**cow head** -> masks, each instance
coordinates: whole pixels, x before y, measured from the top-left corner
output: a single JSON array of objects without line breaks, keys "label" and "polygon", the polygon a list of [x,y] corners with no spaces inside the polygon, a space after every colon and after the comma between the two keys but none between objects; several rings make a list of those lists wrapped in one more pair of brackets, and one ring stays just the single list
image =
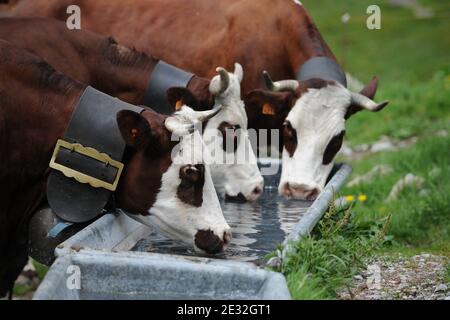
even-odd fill
[{"label": "cow head", "polygon": [[283,123],[281,130],[283,141],[282,164],[282,172],[279,187],[279,193],[287,198],[314,200],[324,187],[328,176],[334,164],[334,159],[342,144],[345,133],[345,120],[357,111],[364,110],[375,112],[380,110],[386,106],[388,101],[378,104],[371,100],[377,89],[377,77],[359,93],[351,92],[339,83],[316,78],[304,81],[288,80],[273,82],[266,71],[264,75],[266,84],[270,91],[258,90],[250,92],[246,99],[254,108],[258,108],[263,116],[279,117],[279,123]]},{"label": "cow head", "polygon": [[[212,178],[217,191],[224,194],[230,199],[255,201],[262,193],[264,181],[257,165],[257,160],[250,142],[247,129],[248,121],[241,95],[240,86],[243,76],[243,71],[241,65],[236,63],[234,72],[231,73],[222,68],[217,68],[218,75],[213,78],[210,83],[210,92],[215,96],[215,108],[221,107],[220,112],[205,124],[203,130],[203,136],[210,153]],[[194,107],[198,105],[193,95],[185,88],[171,88],[168,92],[169,101],[173,103],[181,100]]]},{"label": "cow head", "polygon": [[157,113],[151,110],[146,110],[140,114],[130,111],[120,111],[117,116],[118,124],[122,135],[127,144],[129,151],[125,160],[127,164],[122,177],[118,192],[119,205],[125,210],[136,215],[136,219],[159,230],[164,234],[194,246],[194,248],[209,253],[221,252],[231,239],[230,227],[225,220],[212,182],[210,170],[205,161],[202,136],[192,128],[194,123],[206,121],[220,110],[196,112],[185,106],[180,111],[169,117]]}]

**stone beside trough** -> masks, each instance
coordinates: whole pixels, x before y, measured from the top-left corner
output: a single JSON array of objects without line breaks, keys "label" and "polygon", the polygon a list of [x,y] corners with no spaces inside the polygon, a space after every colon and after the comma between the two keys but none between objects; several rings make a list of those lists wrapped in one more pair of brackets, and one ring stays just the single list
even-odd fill
[{"label": "stone beside trough", "polygon": [[[150,234],[154,230],[130,218],[123,212],[105,215],[60,245],[55,251],[57,258],[35,294],[33,299],[248,299],[291,299],[284,276],[279,273],[268,271],[254,263],[204,257],[130,251],[138,241]],[[333,175],[320,195],[307,210],[284,241],[283,259],[294,252],[292,242],[309,233],[324,214],[333,198],[333,194],[341,188],[352,170],[347,164],[336,166]],[[68,287],[67,282],[72,273],[67,270],[71,264],[79,268],[81,289]]]}]

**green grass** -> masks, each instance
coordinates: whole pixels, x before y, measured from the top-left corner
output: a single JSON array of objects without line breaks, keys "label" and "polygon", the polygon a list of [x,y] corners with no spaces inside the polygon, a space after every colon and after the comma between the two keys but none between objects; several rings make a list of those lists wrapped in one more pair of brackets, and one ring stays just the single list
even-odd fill
[{"label": "green grass", "polygon": [[35,268],[38,275],[39,280],[42,281],[46,274],[49,268],[46,266],[40,263],[35,260],[33,260],[33,264]]},{"label": "green grass", "polygon": [[[396,152],[388,152],[375,155],[363,161],[353,163],[355,174],[366,172],[370,168],[377,164],[386,164],[392,166],[393,170],[392,174],[374,179],[372,182],[352,187],[344,188],[343,193],[348,194],[366,194],[369,199],[357,208],[361,214],[369,219],[384,216],[387,212],[392,213],[392,221],[389,231],[400,245],[404,245],[425,248],[430,246],[439,247],[450,251],[450,137],[427,137],[417,143],[414,147]],[[407,188],[400,194],[398,199],[389,203],[384,202],[395,182],[409,173],[425,178],[424,188],[429,192],[426,196],[418,196],[418,191],[413,187]]]},{"label": "green grass", "polygon": [[[24,285],[16,283],[14,286],[13,290],[13,294],[16,296],[23,296],[28,293],[28,292],[33,291],[36,289],[33,285]],[[43,278],[44,278],[48,270],[48,267],[34,260],[32,260],[33,265],[37,273],[38,277],[41,282]]]},{"label": "green grass", "polygon": [[360,112],[356,114],[347,121],[346,128],[347,132],[346,137],[346,141],[353,145],[364,143],[370,143],[379,139],[383,134],[394,138],[401,139],[419,135],[434,134],[436,131],[450,127],[450,72],[441,71],[436,73],[428,80],[417,84],[397,83],[381,86],[376,101],[390,100],[390,104],[386,108],[381,111],[376,113],[367,112]]},{"label": "green grass", "polygon": [[330,299],[336,297],[336,290],[342,288],[364,265],[363,258],[372,253],[388,239],[385,235],[387,219],[374,220],[369,223],[360,219],[351,208],[338,210],[332,207],[318,225],[313,235],[304,238],[296,244],[296,254],[287,259],[278,271],[283,272],[286,276],[290,292],[294,299]]},{"label": "green grass", "polygon": [[[450,37],[446,36],[450,27],[450,2],[438,0],[418,1],[425,6],[430,7],[435,10],[435,17],[428,19],[416,19],[410,9],[389,6],[387,0],[380,1],[366,0],[302,0],[305,6],[314,19],[326,41],[346,70],[353,74],[362,81],[369,81],[372,75],[379,75],[383,84],[393,84],[397,82],[417,82],[426,81],[438,70],[449,70],[450,62],[448,55],[450,47]],[[367,7],[373,4],[379,5],[381,9],[381,30],[368,30],[366,26],[366,20],[368,16],[366,12]],[[346,12],[350,13],[351,19],[346,27],[341,21],[341,16]],[[347,44],[344,49],[343,43]]]}]

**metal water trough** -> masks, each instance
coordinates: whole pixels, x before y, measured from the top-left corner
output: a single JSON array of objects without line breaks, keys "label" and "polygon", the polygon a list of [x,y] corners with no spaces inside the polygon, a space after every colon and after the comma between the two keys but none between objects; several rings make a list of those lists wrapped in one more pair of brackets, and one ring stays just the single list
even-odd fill
[{"label": "metal water trough", "polygon": [[[123,213],[105,215],[60,245],[56,250],[57,259],[50,269],[34,296],[34,299],[210,299],[291,299],[284,276],[278,273],[266,270],[252,263],[215,259],[211,258],[142,252],[130,252],[134,245],[153,230],[128,217]],[[326,211],[333,196],[341,187],[351,172],[351,168],[344,164],[336,167],[331,178],[320,195],[312,204],[284,241],[283,257],[286,258],[295,251],[292,243],[310,232]],[[81,288],[77,289],[67,285],[67,281],[72,274],[67,268],[72,265],[78,266],[80,272]]]}]

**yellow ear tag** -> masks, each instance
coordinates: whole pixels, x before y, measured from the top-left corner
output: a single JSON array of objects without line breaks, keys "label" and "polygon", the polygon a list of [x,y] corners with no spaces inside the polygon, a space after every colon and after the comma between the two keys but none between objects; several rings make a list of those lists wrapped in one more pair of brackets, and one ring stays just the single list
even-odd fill
[{"label": "yellow ear tag", "polygon": [[271,105],[266,103],[266,104],[263,105],[262,112],[265,115],[275,115],[276,113],[272,106]]},{"label": "yellow ear tag", "polygon": [[175,107],[176,111],[180,110],[183,105],[183,104],[182,100],[178,100],[176,103]]},{"label": "yellow ear tag", "polygon": [[133,138],[136,138],[138,131],[138,130],[134,128],[132,129],[131,130],[131,134]]}]

